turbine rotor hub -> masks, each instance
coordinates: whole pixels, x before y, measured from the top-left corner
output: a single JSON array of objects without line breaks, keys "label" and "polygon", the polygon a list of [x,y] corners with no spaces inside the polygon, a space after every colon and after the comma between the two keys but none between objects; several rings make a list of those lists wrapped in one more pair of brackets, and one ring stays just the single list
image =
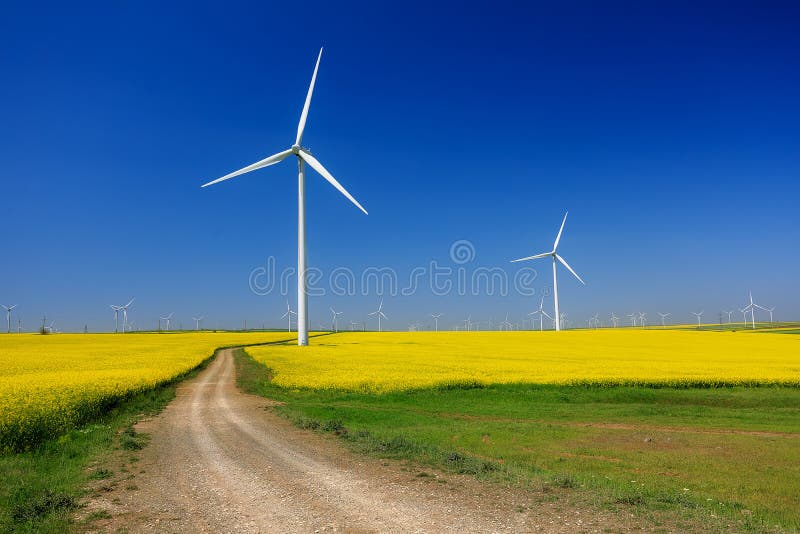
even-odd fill
[{"label": "turbine rotor hub", "polygon": [[301,148],[300,145],[296,144],[294,144],[291,148],[292,152],[296,155],[299,154],[300,148]]}]

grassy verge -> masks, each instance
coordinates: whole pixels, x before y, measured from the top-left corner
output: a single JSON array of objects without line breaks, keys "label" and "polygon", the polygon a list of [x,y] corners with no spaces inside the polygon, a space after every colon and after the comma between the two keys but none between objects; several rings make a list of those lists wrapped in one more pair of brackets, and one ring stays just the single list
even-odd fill
[{"label": "grassy verge", "polygon": [[[135,454],[146,442],[147,436],[134,432],[132,425],[142,418],[159,412],[174,398],[177,385],[180,381],[196,375],[213,357],[206,360],[193,370],[156,389],[135,395],[109,408],[104,415],[88,424],[53,439],[45,441],[32,451],[0,455],[0,532],[61,533],[75,529],[72,518],[85,492],[85,486],[92,480],[102,479],[110,474],[102,467],[103,458],[115,450],[123,449]],[[89,465],[101,465],[90,472]]]},{"label": "grassy verge", "polygon": [[539,490],[551,487],[571,488],[592,504],[628,513],[675,517],[709,529],[765,531],[800,528],[800,511],[796,499],[800,492],[800,389],[774,387],[754,388],[736,387],[700,389],[510,385],[468,389],[434,389],[378,395],[322,391],[280,389],[269,382],[270,370],[237,350],[236,359],[240,388],[286,403],[275,409],[299,426],[340,435],[353,449],[382,457],[405,458],[424,465]]}]

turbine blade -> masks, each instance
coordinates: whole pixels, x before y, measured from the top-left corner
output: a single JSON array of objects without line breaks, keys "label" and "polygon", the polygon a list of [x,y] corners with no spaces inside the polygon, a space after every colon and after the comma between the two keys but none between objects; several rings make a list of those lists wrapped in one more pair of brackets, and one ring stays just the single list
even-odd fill
[{"label": "turbine blade", "polygon": [[579,276],[567,263],[562,257],[556,254],[555,256],[557,260],[561,263],[584,285],[586,285],[586,284]]},{"label": "turbine blade", "polygon": [[323,49],[321,47],[314,70],[309,88],[298,126],[296,141],[295,145],[300,145],[301,143],[308,114],[315,84],[315,82],[320,62]]},{"label": "turbine blade", "polygon": [[282,319],[287,317],[288,314],[289,316],[289,312],[287,312],[280,318]]},{"label": "turbine blade", "polygon": [[555,240],[553,249],[554,253],[559,243],[563,230],[567,217],[568,213],[567,211],[562,221],[562,224]]},{"label": "turbine blade", "polygon": [[542,310],[541,313],[548,318],[548,319],[553,320],[553,317],[552,317],[546,312]]},{"label": "turbine blade", "polygon": [[547,253],[543,253],[532,256],[511,260],[511,262],[516,262],[525,261],[542,258],[547,257],[552,255],[553,254],[549,252]]},{"label": "turbine blade", "polygon": [[380,314],[383,318],[388,320],[388,317],[382,312],[380,312]]},{"label": "turbine blade", "polygon": [[375,315],[379,312],[372,312],[367,314],[370,315],[368,316]]},{"label": "turbine blade", "polygon": [[135,298],[133,298],[123,307],[126,308],[128,307],[134,302]]},{"label": "turbine blade", "polygon": [[328,172],[320,162],[309,153],[300,148],[299,153],[300,157],[304,160],[315,170],[321,175],[341,193],[366,214],[368,213],[355,198],[351,196],[349,192]]},{"label": "turbine blade", "polygon": [[276,154],[275,154],[239,170],[207,183],[201,186],[203,188],[243,174],[275,164],[283,160],[294,152],[290,149],[289,149]]}]

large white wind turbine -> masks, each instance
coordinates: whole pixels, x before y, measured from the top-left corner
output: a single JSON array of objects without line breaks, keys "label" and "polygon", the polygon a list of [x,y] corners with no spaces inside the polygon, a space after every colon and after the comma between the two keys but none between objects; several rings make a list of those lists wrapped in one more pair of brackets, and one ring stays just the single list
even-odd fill
[{"label": "large white wind turbine", "polygon": [[368,315],[375,315],[377,316],[378,324],[378,332],[381,332],[381,318],[383,318],[388,320],[388,317],[383,313],[382,309],[383,303],[383,299],[381,299],[378,309],[374,312],[369,313]]},{"label": "large white wind turbine", "polygon": [[297,313],[292,310],[291,310],[289,301],[287,299],[287,310],[285,314],[280,319],[287,318],[288,324],[288,332],[291,332],[291,316],[293,315],[297,315]]},{"label": "large white wind turbine", "polygon": [[439,313],[441,314],[431,314],[430,316],[434,319],[435,323],[435,331],[438,332],[438,320],[443,314]]},{"label": "large white wind turbine", "polygon": [[554,301],[555,329],[557,331],[561,330],[560,323],[560,318],[558,296],[557,278],[556,274],[557,270],[556,265],[558,261],[565,267],[585,286],[585,283],[560,255],[557,254],[557,248],[561,237],[568,213],[565,213],[561,226],[554,243],[552,251],[514,260],[512,262],[524,261],[548,257],[552,257]]},{"label": "large white wind turbine", "polygon": [[321,48],[315,67],[298,126],[296,139],[293,145],[288,149],[268,157],[255,163],[203,185],[204,187],[256,170],[275,164],[293,155],[297,157],[298,165],[298,292],[298,345],[304,346],[308,345],[308,301],[306,283],[307,272],[306,267],[305,218],[305,162],[316,171],[357,207],[367,215],[367,212],[316,158],[311,154],[310,150],[301,146],[302,140],[322,53]]},{"label": "large white wind turbine", "polygon": [[1,306],[6,310],[7,320],[7,333],[10,333],[10,326],[11,312],[15,307],[16,309],[17,305],[13,305],[9,307],[4,305],[0,305]]}]

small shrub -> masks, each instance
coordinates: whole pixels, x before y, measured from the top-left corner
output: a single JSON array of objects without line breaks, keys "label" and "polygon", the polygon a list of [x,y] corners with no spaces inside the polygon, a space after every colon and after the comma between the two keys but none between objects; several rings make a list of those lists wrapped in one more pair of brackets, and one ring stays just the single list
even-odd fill
[{"label": "small shrub", "polygon": [[37,519],[61,510],[71,510],[77,508],[77,503],[74,497],[63,492],[53,490],[48,488],[43,490],[37,495],[31,495],[29,488],[22,488],[16,492],[15,504],[11,508],[11,514],[14,521],[21,523]]}]

